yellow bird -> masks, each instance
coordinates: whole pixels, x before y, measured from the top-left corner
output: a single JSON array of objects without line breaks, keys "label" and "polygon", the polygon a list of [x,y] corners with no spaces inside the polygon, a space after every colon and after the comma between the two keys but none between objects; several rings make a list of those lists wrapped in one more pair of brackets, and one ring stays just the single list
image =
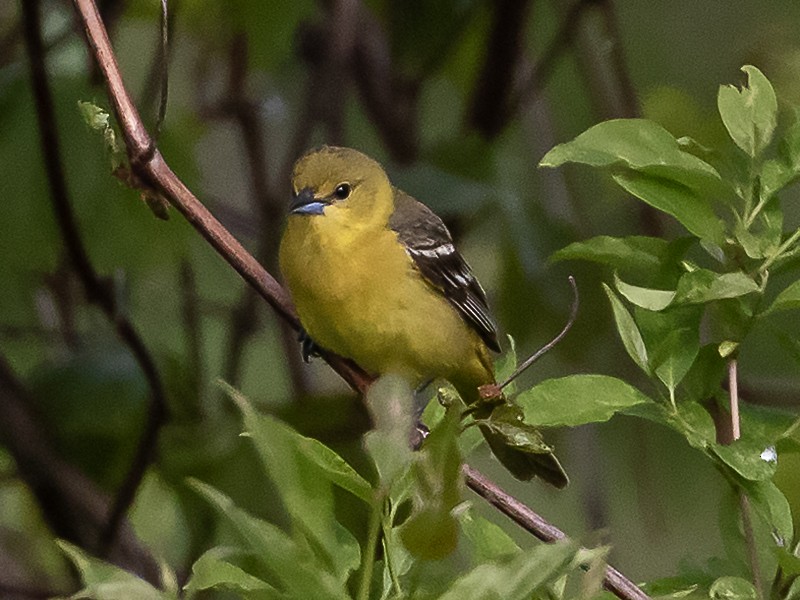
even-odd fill
[{"label": "yellow bird", "polygon": [[[488,310],[485,293],[455,246],[443,221],[426,206],[393,186],[379,163],[354,149],[324,146],[307,153],[295,163],[292,180],[293,193],[287,225],[280,245],[280,266],[306,333],[318,346],[352,359],[371,374],[395,373],[406,377],[413,386],[438,377],[451,381],[467,404],[479,401],[478,386],[495,382],[490,351],[500,351],[496,326]],[[481,428],[495,454],[515,476],[528,481],[536,474],[560,488],[567,484],[566,476],[552,453],[534,454],[507,446],[498,435]]]}]

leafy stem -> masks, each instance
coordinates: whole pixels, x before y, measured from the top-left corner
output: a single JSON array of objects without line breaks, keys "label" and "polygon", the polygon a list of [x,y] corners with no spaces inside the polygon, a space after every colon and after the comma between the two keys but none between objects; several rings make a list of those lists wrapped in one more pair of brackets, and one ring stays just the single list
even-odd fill
[{"label": "leafy stem", "polygon": [[374,503],[370,512],[367,541],[362,560],[362,571],[357,598],[359,600],[369,600],[373,572],[378,539],[380,534],[383,513],[384,501],[379,497]]},{"label": "leafy stem", "polygon": [[774,262],[782,258],[787,251],[800,239],[800,227],[794,233],[785,240],[772,256],[768,257],[762,265],[760,270],[763,274]]}]

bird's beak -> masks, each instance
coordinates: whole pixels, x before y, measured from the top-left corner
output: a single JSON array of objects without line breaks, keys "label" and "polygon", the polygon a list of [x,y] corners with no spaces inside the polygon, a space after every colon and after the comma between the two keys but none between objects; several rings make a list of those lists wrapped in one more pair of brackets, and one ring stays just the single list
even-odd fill
[{"label": "bird's beak", "polygon": [[318,215],[323,213],[325,206],[329,204],[327,201],[315,198],[312,188],[304,188],[297,194],[293,196],[289,208],[290,214]]}]

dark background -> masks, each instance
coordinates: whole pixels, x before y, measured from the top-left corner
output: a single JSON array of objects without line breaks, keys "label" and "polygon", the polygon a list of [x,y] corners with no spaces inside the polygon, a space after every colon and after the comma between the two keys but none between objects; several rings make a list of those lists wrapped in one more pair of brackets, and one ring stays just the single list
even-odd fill
[{"label": "dark background", "polygon": [[[539,170],[536,165],[546,151],[603,119],[644,116],[711,146],[726,134],[715,110],[718,85],[742,82],[741,64],[755,64],[773,81],[783,106],[800,104],[800,4],[792,0],[636,2],[588,1],[286,2],[186,0],[172,3],[173,33],[169,53],[169,107],[160,146],[170,166],[271,272],[289,193],[288,166],[304,150],[321,142],[353,146],[383,161],[394,182],[443,215],[486,290],[504,332],[514,336],[520,355],[528,355],[559,331],[569,311],[568,273],[576,275],[583,302],[578,322],[563,343],[525,375],[525,383],[576,373],[605,373],[640,381],[617,336],[599,283],[611,275],[596,265],[548,263],[548,256],[568,243],[596,235],[681,235],[680,226],[645,209],[588,169]],[[108,107],[68,2],[42,2],[45,39],[68,190],[82,240],[97,273],[112,280],[116,304],[140,335],[163,380],[171,419],[160,429],[156,461],[147,471],[129,517],[141,541],[180,573],[216,538],[209,511],[183,484],[189,474],[210,482],[256,513],[269,514],[269,495],[251,450],[239,436],[239,420],[215,382],[221,378],[237,386],[263,409],[278,412],[302,431],[330,443],[354,461],[366,419],[356,399],[322,361],[301,365],[293,335],[173,209],[169,221],[157,220],[135,192],[114,179],[101,137],[85,125],[76,105],[81,100]],[[53,538],[97,535],[85,514],[52,508],[56,474],[75,482],[67,463],[96,484],[91,493],[106,501],[126,478],[151,394],[140,368],[101,310],[88,302],[65,252],[43,168],[17,3],[0,0],[0,366],[0,551],[0,579],[4,585],[62,590],[71,573]],[[472,461],[556,524],[588,544],[611,543],[613,563],[637,582],[701,567],[726,552],[720,520],[735,513],[736,501],[719,474],[677,434],[639,420],[619,417],[606,424],[548,433],[574,482],[563,493],[514,481],[486,454]],[[800,390],[796,355],[774,340],[800,337],[797,315],[789,311],[759,327],[741,352],[741,382],[745,401],[796,409]],[[146,119],[153,123],[156,103],[158,15],[152,2],[105,2],[105,14],[126,81]],[[799,461],[790,454],[781,465],[776,480],[800,513]],[[786,203],[788,230],[799,223],[796,191]],[[31,416],[32,431],[20,429],[17,403]]]}]

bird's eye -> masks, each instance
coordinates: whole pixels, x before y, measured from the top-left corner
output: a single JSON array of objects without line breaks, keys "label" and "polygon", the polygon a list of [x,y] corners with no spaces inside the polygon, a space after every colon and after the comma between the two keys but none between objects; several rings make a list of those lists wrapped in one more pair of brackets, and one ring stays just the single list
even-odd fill
[{"label": "bird's eye", "polygon": [[350,184],[346,183],[341,183],[334,190],[333,194],[337,199],[342,200],[348,198],[351,192],[351,188]]}]

